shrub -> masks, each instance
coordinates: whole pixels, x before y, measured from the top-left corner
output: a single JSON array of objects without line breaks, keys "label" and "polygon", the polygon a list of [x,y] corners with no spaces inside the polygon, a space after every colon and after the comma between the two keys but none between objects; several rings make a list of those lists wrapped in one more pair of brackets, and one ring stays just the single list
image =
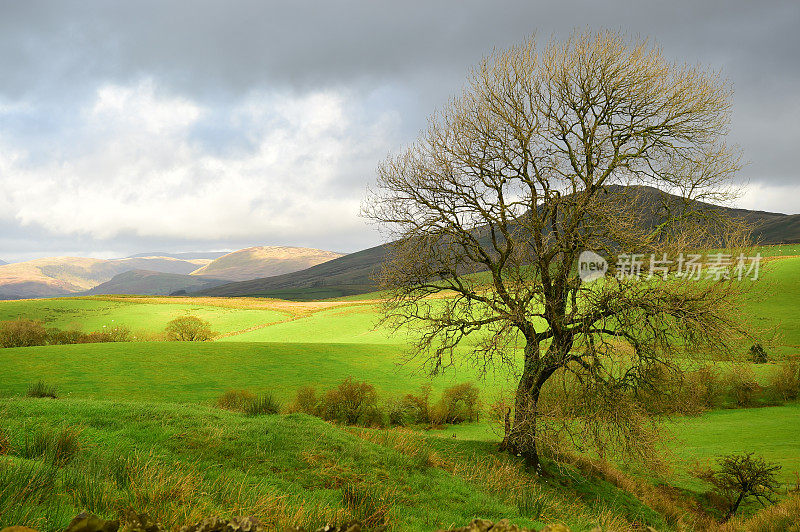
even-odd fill
[{"label": "shrub", "polygon": [[452,386],[444,390],[440,402],[436,404],[434,419],[440,423],[448,423],[455,424],[465,422],[477,421],[479,416],[479,389],[472,383],[468,382]]},{"label": "shrub", "polygon": [[766,351],[760,343],[756,343],[750,347],[749,352],[751,360],[755,363],[763,364],[767,362],[768,358]]},{"label": "shrub", "polygon": [[47,344],[47,331],[40,322],[22,318],[14,320],[0,322],[0,346],[5,348],[18,347],[39,346]]},{"label": "shrub", "polygon": [[234,411],[243,412],[246,405],[256,399],[256,395],[246,390],[228,390],[219,397],[216,402],[216,406],[219,408]]},{"label": "shrub", "polygon": [[272,394],[266,394],[264,395],[260,395],[249,401],[245,402],[243,410],[245,414],[252,416],[278,414],[281,409],[281,405]]},{"label": "shrub", "polygon": [[385,410],[386,410],[388,424],[392,426],[398,426],[402,427],[407,425],[410,421],[409,410],[402,399],[392,399],[387,401]]},{"label": "shrub", "polygon": [[790,362],[784,362],[773,372],[769,375],[769,387],[779,398],[785,401],[797,399],[800,395],[800,364],[795,361]]},{"label": "shrub", "polygon": [[79,343],[97,343],[120,342],[125,342],[130,341],[131,335],[130,330],[125,326],[119,325],[112,328],[104,328],[103,330],[95,331],[83,335]]},{"label": "shrub", "polygon": [[745,366],[736,366],[727,378],[729,387],[730,398],[737,407],[750,407],[756,404],[758,396],[763,390],[756,380],[753,370],[749,367]]},{"label": "shrub", "polygon": [[383,416],[377,405],[377,392],[373,386],[365,382],[355,381],[352,377],[348,377],[335,388],[327,391],[320,405],[321,417],[327,420],[349,425],[372,426],[379,426],[383,424]]},{"label": "shrub", "polygon": [[411,423],[427,424],[431,422],[431,414],[430,399],[431,387],[428,383],[421,386],[420,395],[406,394],[402,400],[402,407],[405,411]]},{"label": "shrub", "polygon": [[316,394],[316,390],[313,386],[305,385],[297,390],[295,400],[290,409],[293,411],[301,412],[310,415],[319,416],[320,412],[319,401]]},{"label": "shrub", "polygon": [[167,325],[165,331],[165,336],[168,341],[209,341],[216,335],[212,331],[208,322],[195,316],[183,316],[171,320]]},{"label": "shrub", "polygon": [[27,394],[25,394],[29,397],[42,398],[50,398],[54,399],[57,398],[57,389],[53,386],[48,384],[41,380],[36,383],[28,386]]},{"label": "shrub", "polygon": [[85,343],[86,334],[78,330],[62,330],[55,328],[51,328],[47,330],[47,343],[50,345],[63,345]]},{"label": "shrub", "polygon": [[686,388],[686,398],[687,402],[693,402],[701,409],[714,409],[721,405],[724,393],[724,387],[718,371],[712,366],[704,366],[696,370],[688,373],[685,380]]}]

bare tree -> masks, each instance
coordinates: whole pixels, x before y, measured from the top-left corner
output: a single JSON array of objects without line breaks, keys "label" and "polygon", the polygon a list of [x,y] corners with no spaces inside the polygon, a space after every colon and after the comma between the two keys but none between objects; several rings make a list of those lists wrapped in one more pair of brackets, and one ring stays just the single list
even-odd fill
[{"label": "bare tree", "polygon": [[742,503],[749,498],[754,498],[764,506],[767,502],[774,503],[780,484],[776,477],[782,466],[766,462],[763,458],[749,454],[732,454],[718,459],[719,469],[698,472],[697,477],[711,484],[728,505],[727,513],[722,517],[722,522],[726,522],[733,517]]},{"label": "bare tree", "polygon": [[[648,385],[654,365],[671,366],[677,348],[685,355],[722,347],[735,325],[729,313],[737,285],[720,276],[719,282],[697,282],[688,275],[676,275],[680,253],[738,244],[736,225],[710,204],[728,200],[727,180],[739,167],[739,156],[722,141],[727,131],[731,89],[717,75],[698,68],[672,64],[645,42],[629,42],[617,33],[577,33],[563,43],[553,42],[539,50],[533,39],[484,59],[472,72],[464,92],[431,118],[427,129],[413,145],[379,165],[377,187],[363,204],[364,215],[385,228],[396,241],[381,274],[382,285],[391,292],[384,311],[396,326],[419,327],[419,352],[436,372],[452,364],[459,355],[469,356],[486,369],[499,365],[519,368],[513,419],[503,446],[539,469],[537,422],[541,389],[556,372],[569,371],[591,385],[612,405],[621,392]],[[610,260],[609,275],[594,283],[583,282],[575,267],[580,253],[590,249]],[[623,252],[642,258],[645,280],[621,274]],[[592,416],[606,424],[625,416]]]}]

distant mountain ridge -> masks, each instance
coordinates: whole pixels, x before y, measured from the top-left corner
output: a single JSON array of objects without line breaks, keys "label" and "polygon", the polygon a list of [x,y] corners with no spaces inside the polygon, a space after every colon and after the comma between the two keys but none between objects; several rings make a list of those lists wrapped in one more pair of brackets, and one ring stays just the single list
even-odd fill
[{"label": "distant mountain ridge", "polygon": [[115,293],[153,295],[167,294],[181,290],[198,290],[233,281],[276,275],[303,269],[340,256],[342,254],[317,249],[273,246],[269,247],[253,247],[229,253],[221,252],[197,252],[156,255],[145,253],[121,259],[101,259],[78,257],[50,257],[17,263],[0,265],[0,299],[40,298],[89,293]]},{"label": "distant mountain ridge", "polygon": [[51,257],[0,266],[0,293],[4,299],[15,299],[37,297],[52,297],[84,291],[109,280],[119,273],[137,269],[145,269],[176,274],[187,274],[208,263],[208,259],[183,260],[165,257],[130,258],[110,260],[80,257]]},{"label": "distant mountain ridge", "polygon": [[200,275],[233,281],[239,281],[279,275],[298,271],[341,257],[341,253],[309,248],[282,246],[259,246],[247,248],[226,254],[214,260],[193,272],[192,275]]},{"label": "distant mountain ridge", "polygon": [[[307,269],[283,275],[226,284],[197,291],[197,295],[228,297],[250,296],[275,297],[290,299],[307,299],[315,297],[332,297],[352,295],[374,291],[379,289],[374,279],[387,255],[390,244],[385,244],[350,254]],[[722,207],[704,203],[704,208],[720,209],[725,212],[744,217],[754,226],[753,236],[758,244],[766,245],[800,243],[800,215],[796,215]],[[650,199],[654,204],[666,193],[650,187],[635,186],[631,187],[615,186],[608,189],[610,194],[637,194]],[[672,200],[679,201],[678,197],[672,196]]]},{"label": "distant mountain ridge", "polygon": [[385,258],[388,251],[388,245],[382,245],[342,256],[297,272],[264,278],[226,284],[220,286],[197,291],[197,295],[232,297],[243,296],[284,297],[290,299],[304,299],[308,296],[333,297],[351,295],[373,291],[376,287],[372,278]]},{"label": "distant mountain ridge", "polygon": [[168,253],[163,252],[143,253],[136,254],[124,258],[135,258],[158,257],[166,257],[184,260],[203,259],[213,260],[229,253],[228,251],[221,251],[219,252],[190,252]]}]

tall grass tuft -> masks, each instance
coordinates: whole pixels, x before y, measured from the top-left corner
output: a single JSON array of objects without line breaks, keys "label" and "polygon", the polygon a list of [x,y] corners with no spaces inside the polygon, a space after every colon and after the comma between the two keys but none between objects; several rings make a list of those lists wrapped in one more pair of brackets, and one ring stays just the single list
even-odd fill
[{"label": "tall grass tuft", "polygon": [[[15,464],[11,462],[0,463],[0,521],[6,525],[24,523],[42,530],[56,530],[61,528],[65,517],[64,510],[58,501],[57,492],[57,469],[46,463],[40,462],[25,464]],[[48,511],[44,517],[36,508],[44,504],[48,505]]]},{"label": "tall grass tuft", "polygon": [[4,428],[0,428],[0,456],[7,455],[11,453],[13,449],[10,442],[10,438],[8,434]]},{"label": "tall grass tuft", "polygon": [[26,394],[28,397],[41,398],[50,398],[54,399],[57,398],[57,391],[56,387],[48,384],[41,380],[38,381],[38,382],[29,386]]},{"label": "tall grass tuft", "polygon": [[222,409],[243,412],[246,404],[256,399],[255,394],[246,390],[228,390],[219,397],[216,402],[216,406]]},{"label": "tall grass tuft", "polygon": [[250,416],[279,414],[281,410],[281,405],[271,393],[258,396],[244,404],[244,413]]},{"label": "tall grass tuft", "polygon": [[366,488],[352,483],[348,483],[342,486],[342,495],[344,504],[352,513],[355,517],[365,525],[367,529],[371,529],[385,527],[388,525],[388,514],[390,509],[390,505],[386,498],[377,496],[375,490]]},{"label": "tall grass tuft", "polygon": [[74,429],[67,426],[57,431],[39,429],[32,435],[26,434],[23,446],[19,451],[23,458],[33,459],[44,458],[46,462],[53,466],[60,467],[70,462],[78,453],[81,447],[78,432]]},{"label": "tall grass tuft", "polygon": [[545,498],[534,490],[528,488],[524,488],[517,492],[515,499],[516,506],[520,516],[534,520],[538,520],[544,515],[547,504]]}]

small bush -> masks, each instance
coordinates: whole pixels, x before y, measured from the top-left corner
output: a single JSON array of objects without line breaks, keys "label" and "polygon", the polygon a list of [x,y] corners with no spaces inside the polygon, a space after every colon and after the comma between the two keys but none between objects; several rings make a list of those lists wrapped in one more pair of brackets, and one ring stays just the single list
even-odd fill
[{"label": "small bush", "polygon": [[291,407],[291,410],[304,413],[309,415],[320,416],[320,407],[319,400],[317,397],[316,390],[313,386],[307,385],[297,389],[295,400]]},{"label": "small bush", "polygon": [[724,394],[724,387],[718,371],[712,366],[704,366],[699,369],[688,373],[685,380],[686,388],[686,401],[695,403],[699,409],[713,409],[719,407],[722,402]]},{"label": "small bush", "polygon": [[212,340],[215,335],[212,331],[208,322],[195,316],[183,316],[171,320],[167,325],[165,331],[165,336],[168,341],[207,341]]},{"label": "small bush", "polygon": [[120,325],[112,328],[105,328],[101,330],[88,333],[83,335],[80,339],[79,343],[98,343],[121,342],[128,342],[131,338],[131,331],[125,326]]},{"label": "small bush", "polygon": [[260,395],[249,401],[245,402],[243,410],[249,416],[280,414],[281,407],[280,403],[270,394],[266,394],[264,395]]},{"label": "small bush", "polygon": [[223,393],[217,400],[215,405],[219,408],[234,411],[243,412],[247,404],[250,403],[256,399],[256,395],[246,390],[230,390]]},{"label": "small bush", "polygon": [[348,377],[337,387],[327,392],[320,404],[321,418],[347,425],[372,426],[383,426],[383,416],[377,404],[377,392],[373,386],[365,382],[355,381],[352,377]]},{"label": "small bush", "polygon": [[47,343],[50,345],[65,345],[83,343],[86,336],[86,334],[81,331],[73,329],[69,330],[62,330],[55,328],[47,329]]},{"label": "small bush", "polygon": [[402,427],[407,425],[410,420],[409,411],[405,404],[402,400],[394,399],[387,401],[385,409],[386,410],[388,425]]},{"label": "small bush", "polygon": [[768,362],[768,357],[766,351],[760,343],[756,343],[750,347],[749,352],[751,360],[755,363],[762,364]]},{"label": "small bush", "polygon": [[7,348],[19,347],[40,346],[46,344],[48,335],[46,330],[40,322],[22,318],[14,320],[0,322],[0,347]]},{"label": "small bush", "polygon": [[750,367],[744,366],[737,366],[728,376],[728,381],[730,397],[733,403],[739,407],[748,407],[755,406],[758,398],[763,389],[757,382],[753,371]]},{"label": "small bush", "polygon": [[477,421],[479,417],[479,389],[472,383],[468,382],[452,386],[444,390],[441,400],[437,404],[432,417],[440,424],[444,423],[453,424],[468,422]]},{"label": "small bush", "polygon": [[769,386],[773,393],[784,401],[794,400],[800,397],[800,364],[795,361],[782,363],[769,377]]},{"label": "small bush", "polygon": [[423,384],[419,395],[407,394],[402,398],[402,405],[407,414],[411,423],[426,424],[431,422],[431,411],[430,400],[431,386],[428,384]]},{"label": "small bush", "polygon": [[36,383],[29,386],[26,394],[28,397],[43,398],[50,398],[54,399],[57,398],[57,391],[56,387],[48,384],[41,380]]}]

